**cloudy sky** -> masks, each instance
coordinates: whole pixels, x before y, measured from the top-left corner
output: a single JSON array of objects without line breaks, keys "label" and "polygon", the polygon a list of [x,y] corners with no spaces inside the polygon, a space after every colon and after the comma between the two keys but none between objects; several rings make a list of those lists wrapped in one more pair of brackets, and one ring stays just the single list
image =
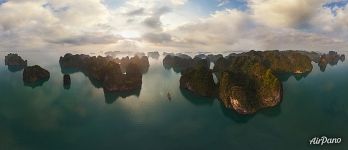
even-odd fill
[{"label": "cloudy sky", "polygon": [[347,6],[348,0],[0,0],[0,50],[67,50],[71,49],[88,50],[123,50],[127,51],[131,50],[144,51],[154,50],[179,51],[216,51],[236,50],[295,49],[318,50],[345,50],[348,45],[348,10]]}]

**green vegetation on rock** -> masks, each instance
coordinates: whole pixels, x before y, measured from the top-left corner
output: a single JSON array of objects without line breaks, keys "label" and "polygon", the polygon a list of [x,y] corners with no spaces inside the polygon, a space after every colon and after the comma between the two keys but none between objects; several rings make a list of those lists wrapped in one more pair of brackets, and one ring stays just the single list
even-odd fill
[{"label": "green vegetation on rock", "polygon": [[202,96],[206,96],[210,97],[215,95],[216,86],[213,79],[212,71],[209,69],[203,66],[199,66],[192,68],[186,70],[182,72],[182,75],[180,79],[180,88],[186,89],[198,95]]}]

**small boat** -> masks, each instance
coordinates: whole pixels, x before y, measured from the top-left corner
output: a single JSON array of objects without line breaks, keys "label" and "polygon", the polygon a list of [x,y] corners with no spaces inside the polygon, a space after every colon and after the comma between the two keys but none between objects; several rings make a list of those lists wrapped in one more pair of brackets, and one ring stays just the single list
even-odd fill
[{"label": "small boat", "polygon": [[171,101],[171,96],[169,92],[168,91],[167,96],[168,100]]}]

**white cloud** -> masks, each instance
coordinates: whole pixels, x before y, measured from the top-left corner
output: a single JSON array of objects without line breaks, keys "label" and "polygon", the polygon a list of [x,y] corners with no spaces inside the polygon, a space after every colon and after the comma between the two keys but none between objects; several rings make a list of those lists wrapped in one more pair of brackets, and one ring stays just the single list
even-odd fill
[{"label": "white cloud", "polygon": [[[44,49],[66,47],[77,47],[82,49],[103,48],[125,50],[123,49],[142,50],[162,49],[181,50],[206,50],[215,51],[224,50],[273,49],[307,49],[311,50],[338,49],[347,47],[348,34],[344,31],[348,30],[348,8],[335,8],[335,16],[329,8],[322,7],[328,0],[246,0],[246,10],[228,9],[214,12],[209,16],[199,16],[199,9],[188,7],[188,0],[127,0],[116,9],[106,6],[102,0],[10,0],[0,5],[0,42],[1,48],[10,49],[18,48],[23,49]],[[218,0],[220,6],[230,2],[227,0]]]},{"label": "white cloud", "polygon": [[219,7],[223,6],[229,3],[231,1],[229,0],[218,0],[219,3],[218,6]]},{"label": "white cloud", "polygon": [[308,20],[315,16],[318,12],[318,10],[322,9],[322,6],[325,0],[248,0],[248,4],[251,12],[255,20],[268,26],[277,27],[296,27],[305,26]]}]

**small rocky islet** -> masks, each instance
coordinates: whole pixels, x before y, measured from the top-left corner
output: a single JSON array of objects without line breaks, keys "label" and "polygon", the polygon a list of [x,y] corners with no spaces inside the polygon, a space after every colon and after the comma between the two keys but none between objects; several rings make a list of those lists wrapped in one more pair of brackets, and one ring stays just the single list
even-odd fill
[{"label": "small rocky islet", "polygon": [[25,60],[20,56],[17,54],[10,53],[10,55],[9,53],[6,57],[5,55],[5,65],[12,66],[17,66],[26,67],[27,65],[27,60]]},{"label": "small rocky islet", "polygon": [[191,69],[186,69],[182,71],[182,75],[180,79],[180,88],[189,90],[190,91],[199,95],[209,97],[213,97],[215,94],[216,85],[214,82],[212,71],[213,70],[209,69],[210,63],[205,59],[195,58],[197,59],[193,59],[193,65]]},{"label": "small rocky islet", "polygon": [[63,83],[64,89],[70,89],[71,83],[71,78],[69,74],[64,74],[63,79]]},{"label": "small rocky islet", "polygon": [[16,54],[11,53],[6,56],[5,57],[5,65],[7,65],[9,70],[12,72],[15,72],[23,70],[26,66],[27,68],[27,60],[25,60],[20,56],[17,54]]},{"label": "small rocky islet", "polygon": [[26,83],[31,84],[40,81],[44,80],[48,80],[50,77],[50,72],[37,65],[33,65],[35,66],[31,66],[24,68],[23,75],[23,81]]},{"label": "small rocky islet", "polygon": [[324,72],[328,64],[332,65],[330,66],[336,65],[339,61],[343,62],[345,59],[345,55],[341,55],[334,51],[330,51],[328,52],[330,53],[326,54],[321,55],[321,56],[319,60],[318,65],[319,66],[321,71]]},{"label": "small rocky islet", "polygon": [[19,71],[24,69],[23,74],[23,80],[24,84],[30,86],[35,87],[40,84],[42,84],[50,78],[50,74],[47,70],[43,68],[38,65],[31,66],[27,66],[29,61],[22,59],[22,57],[17,54],[16,54],[11,53],[6,56],[5,57],[5,65],[7,65],[8,66],[10,71],[13,71],[13,68],[16,68],[16,71],[13,72]]},{"label": "small rocky islet", "polygon": [[[218,57],[214,62],[206,56],[202,55],[197,56],[193,59],[187,55],[181,54],[169,54],[164,58],[163,63],[164,67],[168,69],[173,68],[174,71],[181,72],[180,84],[180,88],[187,90],[197,95],[210,97],[215,96],[223,103],[226,108],[230,108],[241,114],[252,114],[264,108],[273,107],[280,103],[283,93],[281,78],[284,74],[289,75],[293,75],[296,77],[309,74],[313,70],[312,62],[321,63],[324,59],[328,64],[332,63],[337,64],[337,59],[343,61],[345,56],[332,52],[328,54],[320,54],[315,52],[297,51],[281,51],[276,50],[272,51],[253,51],[237,54],[233,53],[225,57],[217,55],[209,57]],[[209,69],[203,62],[210,62],[214,63],[214,69]],[[217,85],[214,83],[213,74],[217,75],[218,81]]]}]

